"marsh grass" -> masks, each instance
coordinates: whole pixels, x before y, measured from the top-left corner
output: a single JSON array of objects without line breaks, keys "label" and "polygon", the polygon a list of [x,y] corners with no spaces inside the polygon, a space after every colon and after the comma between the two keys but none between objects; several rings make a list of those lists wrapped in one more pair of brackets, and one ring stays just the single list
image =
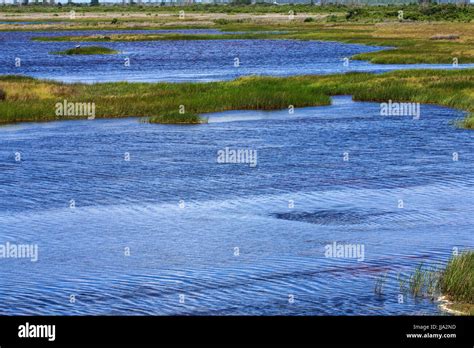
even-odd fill
[{"label": "marsh grass", "polygon": [[474,304],[474,251],[467,251],[451,258],[442,274],[440,281],[441,290],[443,294],[447,295],[450,300],[463,303]]},{"label": "marsh grass", "polygon": [[400,272],[397,276],[397,279],[399,283],[399,289],[400,293],[405,293],[407,290],[407,280]]},{"label": "marsh grass", "polygon": [[106,47],[96,46],[89,46],[85,47],[78,47],[69,49],[62,51],[51,52],[51,54],[66,55],[98,55],[111,54],[115,54],[120,53],[117,51]]},{"label": "marsh grass", "polygon": [[151,117],[143,120],[144,122],[149,123],[172,124],[198,124],[207,123],[207,119],[203,118],[196,114],[192,113],[167,112],[160,115]]},{"label": "marsh grass", "polygon": [[376,280],[374,288],[374,293],[378,295],[382,295],[383,293],[383,288],[386,282],[387,277],[387,273],[384,273],[376,278]]},{"label": "marsh grass", "polygon": [[263,39],[268,38],[272,34],[260,33],[225,34],[227,35],[215,34],[177,34],[172,33],[168,34],[113,34],[105,36],[103,35],[75,36],[38,37],[33,38],[34,41],[42,41],[51,42],[55,41],[64,42],[129,42],[152,41],[173,41],[178,40],[182,41],[197,40],[220,40],[225,39],[229,40],[242,39]]},{"label": "marsh grass", "polygon": [[[354,100],[383,102],[390,101],[430,103],[452,107],[474,112],[474,69],[444,71],[438,70],[422,70],[400,71],[381,74],[354,73],[319,76],[315,75],[279,78],[275,77],[245,77],[230,81],[205,83],[131,83],[123,82],[88,84],[71,84],[14,76],[0,76],[0,88],[6,92],[6,99],[0,103],[0,123],[55,120],[54,105],[63,100],[85,102],[94,102],[96,106],[96,117],[155,117],[152,122],[170,123],[174,121],[196,123],[196,118],[191,116],[205,113],[232,110],[265,110],[286,109],[291,105],[297,107],[329,105],[331,95],[353,95]],[[175,114],[180,105],[184,105],[187,113],[185,119]],[[470,117],[464,121],[463,126],[474,125]]]},{"label": "marsh grass", "polygon": [[410,277],[408,282],[409,286],[409,290],[412,295],[416,297],[417,296],[422,296],[423,294],[422,290],[423,292],[426,271],[422,270],[423,264],[420,264],[415,270]]},{"label": "marsh grass", "polygon": [[460,311],[469,314],[474,314],[474,251],[466,251],[451,258],[443,269],[436,267],[430,267],[419,264],[412,273],[403,275],[404,274],[398,274],[399,288],[400,293],[407,293],[414,297],[429,298],[433,300],[441,295],[445,295],[449,300],[454,302],[449,304],[448,308]]},{"label": "marsh grass", "polygon": [[407,281],[408,287],[406,288],[412,296],[417,297],[427,297],[433,300],[439,292],[439,282],[440,272],[434,267],[424,267],[422,262],[409,277]]},{"label": "marsh grass", "polygon": [[407,275],[401,274],[398,275],[399,289],[400,293],[407,293],[414,297],[430,298],[433,301],[439,293],[439,285],[440,271],[435,267],[425,267],[422,263],[417,266],[413,272]]}]

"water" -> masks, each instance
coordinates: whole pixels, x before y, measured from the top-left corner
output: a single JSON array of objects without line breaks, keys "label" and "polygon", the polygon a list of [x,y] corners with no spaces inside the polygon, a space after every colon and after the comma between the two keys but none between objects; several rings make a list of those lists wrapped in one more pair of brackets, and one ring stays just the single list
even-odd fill
[{"label": "water", "polygon": [[[17,32],[0,32],[1,53],[0,58],[0,74],[19,74],[68,82],[81,82],[128,81],[155,82],[161,81],[176,82],[192,81],[197,82],[228,80],[247,75],[289,76],[293,75],[342,73],[351,71],[382,72],[400,69],[417,69],[424,68],[453,69],[452,65],[447,64],[433,65],[425,64],[403,65],[384,65],[372,64],[366,61],[351,61],[348,66],[344,66],[344,59],[360,53],[373,52],[383,48],[378,47],[328,42],[285,40],[213,40],[126,42],[45,42],[31,41],[31,37],[48,36],[85,35],[106,35],[114,33],[170,33],[175,32],[191,34],[206,33],[227,35],[216,30],[108,31],[95,31]],[[50,54],[50,52],[62,51],[73,47],[77,44],[86,45],[100,45],[120,51],[118,55],[88,55],[66,56]],[[21,67],[15,67],[15,58],[21,58]],[[474,64],[458,65],[458,68],[474,67]],[[124,66],[126,57],[130,59],[130,66]]]},{"label": "water", "polygon": [[[91,120],[22,124],[0,127],[0,243],[36,243],[39,248],[39,262],[22,259],[0,259],[0,314],[123,314],[262,315],[441,314],[435,301],[406,297],[400,305],[397,273],[411,271],[421,262],[433,265],[445,263],[454,248],[473,248],[474,169],[473,133],[450,125],[451,120],[464,117],[462,112],[437,106],[421,105],[421,118],[380,116],[378,103],[352,102],[349,96],[334,97],[332,106],[296,109],[292,116],[286,110],[273,112],[235,111],[209,115],[209,124],[196,126],[154,125],[140,123],[135,119]],[[257,150],[257,166],[216,163],[217,152],[225,147]],[[364,245],[364,260],[325,257],[325,246],[334,242]],[[381,295],[374,294],[375,281],[386,273],[387,279]],[[21,153],[21,162],[15,162],[15,152]],[[453,152],[458,152],[459,160],[453,161]],[[70,295],[75,295],[76,303],[70,303]],[[350,161],[342,160],[346,151]],[[401,198],[404,208],[397,207]]]}]

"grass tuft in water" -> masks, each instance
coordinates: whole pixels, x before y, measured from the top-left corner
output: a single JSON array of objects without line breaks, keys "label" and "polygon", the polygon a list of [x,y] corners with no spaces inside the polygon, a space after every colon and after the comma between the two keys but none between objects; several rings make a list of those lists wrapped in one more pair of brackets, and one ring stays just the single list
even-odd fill
[{"label": "grass tuft in water", "polygon": [[410,277],[408,282],[409,286],[409,290],[412,295],[416,297],[418,296],[422,296],[423,294],[422,290],[423,292],[425,277],[425,272],[427,272],[423,270],[423,264],[420,264],[415,270],[411,276]]},{"label": "grass tuft in water", "polygon": [[167,112],[160,115],[151,117],[145,120],[148,123],[173,124],[198,124],[207,123],[207,119],[203,118],[196,114],[192,113]]},{"label": "grass tuft in water", "polygon": [[51,54],[64,55],[91,55],[116,54],[120,52],[106,47],[98,46],[88,46],[86,47],[77,47],[69,49],[62,51],[51,52]]},{"label": "grass tuft in water", "polygon": [[400,274],[398,275],[399,289],[401,293],[408,293],[414,297],[420,297],[429,298],[433,300],[439,295],[439,285],[440,271],[435,267],[425,267],[421,262],[412,273],[406,276]]},{"label": "grass tuft in water", "polygon": [[376,278],[376,280],[374,288],[374,293],[378,295],[382,295],[383,293],[383,288],[386,282],[387,274],[388,273],[385,273]]}]

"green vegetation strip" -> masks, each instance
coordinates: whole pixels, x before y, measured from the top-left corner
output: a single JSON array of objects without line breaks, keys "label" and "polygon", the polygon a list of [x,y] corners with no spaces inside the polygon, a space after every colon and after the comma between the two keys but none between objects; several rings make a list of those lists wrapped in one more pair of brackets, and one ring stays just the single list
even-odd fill
[{"label": "green vegetation strip", "polygon": [[117,51],[109,48],[98,46],[89,46],[85,47],[79,47],[73,48],[63,51],[51,52],[52,54],[65,55],[88,55],[109,54],[115,54],[120,53]]},{"label": "green vegetation strip", "polygon": [[102,35],[80,36],[68,36],[46,37],[38,37],[32,39],[36,41],[46,41],[87,42],[125,42],[148,41],[186,40],[211,40],[234,39],[262,39],[269,38],[270,34],[260,33],[251,33],[247,34],[229,34],[225,35],[217,34],[144,34],[120,34]]},{"label": "green vegetation strip", "polygon": [[[269,110],[286,108],[290,105],[297,107],[324,105],[330,104],[330,96],[339,95],[353,95],[354,100],[385,102],[389,100],[396,101],[428,103],[457,108],[471,112],[471,116],[459,122],[464,127],[474,129],[474,69],[454,70],[422,70],[400,71],[381,74],[355,73],[320,76],[303,76],[282,78],[270,77],[246,77],[231,81],[206,83],[131,83],[123,82],[88,84],[68,84],[16,76],[0,76],[0,107],[0,123],[10,123],[26,121],[43,121],[64,119],[68,117],[55,115],[55,104],[62,101],[86,103],[95,103],[96,117],[108,118],[137,116],[142,117],[151,117],[151,122],[166,123],[197,123],[196,115],[211,112],[246,109]],[[186,114],[176,114],[180,109],[180,105],[184,105]]]},{"label": "green vegetation strip", "polygon": [[442,275],[440,283],[442,293],[448,296],[448,298],[452,301],[474,305],[474,251],[468,251],[454,257],[450,260]]}]

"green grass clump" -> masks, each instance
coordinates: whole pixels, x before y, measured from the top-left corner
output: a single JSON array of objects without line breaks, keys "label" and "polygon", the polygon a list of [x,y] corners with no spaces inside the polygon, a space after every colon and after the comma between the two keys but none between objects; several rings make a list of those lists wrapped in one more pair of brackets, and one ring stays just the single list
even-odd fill
[{"label": "green grass clump", "polygon": [[465,119],[460,121],[460,126],[464,128],[470,129],[474,129],[474,113],[470,113]]},{"label": "green grass clump", "polygon": [[426,271],[423,270],[423,266],[421,263],[415,270],[409,279],[409,287],[410,293],[414,296],[419,296],[423,295],[423,290],[425,281],[425,277]]},{"label": "green grass clump", "polygon": [[169,112],[159,115],[148,118],[145,122],[151,123],[170,124],[198,124],[207,123],[207,120],[194,113],[185,113],[173,112]]},{"label": "green grass clump", "polygon": [[374,289],[374,293],[378,295],[382,295],[383,293],[383,289],[386,282],[387,277],[387,273],[384,273],[376,278]]},{"label": "green grass clump", "polygon": [[231,21],[227,19],[224,18],[221,18],[214,20],[214,23],[220,25],[226,25],[230,23],[231,23]]},{"label": "green grass clump", "polygon": [[442,293],[448,296],[451,301],[459,302],[463,303],[474,304],[474,251],[468,251],[453,257],[448,263],[441,277],[440,284]]},{"label": "green grass clump", "polygon": [[[468,22],[474,20],[474,8],[471,6],[460,6],[453,4],[433,4],[425,6],[420,6],[417,4],[378,6],[371,6],[348,8],[346,15],[346,21],[367,21],[380,22],[386,20],[428,21],[453,21]],[[403,11],[402,19],[399,19],[399,11]]]},{"label": "green grass clump", "polygon": [[399,274],[398,279],[401,293],[408,293],[414,297],[430,298],[433,300],[441,295],[446,296],[449,301],[446,307],[450,310],[458,311],[464,314],[474,315],[474,251],[466,251],[450,259],[445,268],[441,270],[437,268],[429,267],[425,267],[421,263],[411,274],[403,276]]},{"label": "green grass clump", "polygon": [[88,46],[86,47],[78,47],[70,49],[63,51],[51,52],[52,54],[65,55],[92,55],[115,54],[120,53],[117,51],[106,47],[96,46]]},{"label": "green grass clump", "polygon": [[401,274],[398,275],[399,287],[401,293],[408,293],[414,297],[421,297],[435,299],[439,293],[439,281],[440,273],[438,269],[433,267],[424,267],[422,262],[412,273],[406,276]]}]

